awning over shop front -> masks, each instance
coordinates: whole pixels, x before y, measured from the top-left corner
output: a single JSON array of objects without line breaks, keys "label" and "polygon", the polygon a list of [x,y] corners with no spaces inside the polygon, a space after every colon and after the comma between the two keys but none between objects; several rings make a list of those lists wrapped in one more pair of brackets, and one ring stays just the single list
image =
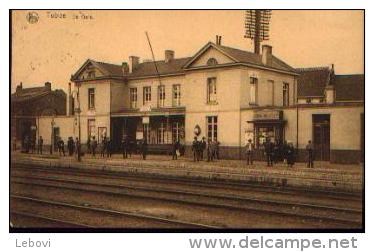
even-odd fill
[{"label": "awning over shop front", "polygon": [[285,124],[286,122],[287,121],[283,120],[283,111],[278,110],[274,110],[265,109],[256,111],[255,110],[252,120],[251,120],[246,121],[249,123],[262,124]]},{"label": "awning over shop front", "polygon": [[126,109],[116,112],[111,113],[111,117],[133,117],[154,116],[170,116],[185,115],[186,111],[185,107],[170,107],[166,108],[150,108],[146,110],[144,109]]}]

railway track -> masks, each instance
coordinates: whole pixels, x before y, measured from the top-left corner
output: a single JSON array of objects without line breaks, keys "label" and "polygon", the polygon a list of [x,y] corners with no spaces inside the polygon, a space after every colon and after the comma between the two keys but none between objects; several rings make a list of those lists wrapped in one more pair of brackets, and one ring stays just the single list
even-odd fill
[{"label": "railway track", "polygon": [[362,203],[362,198],[361,194],[355,193],[314,190],[307,190],[299,188],[285,187],[254,183],[247,183],[227,181],[218,181],[202,179],[192,179],[160,176],[155,176],[144,174],[137,174],[126,172],[116,172],[101,170],[87,170],[76,168],[66,168],[44,167],[36,167],[32,165],[22,165],[16,164],[12,169],[12,171],[25,171],[34,173],[37,172],[43,172],[51,174],[72,175],[107,179],[105,178],[119,179],[124,178],[127,180],[133,180],[142,181],[147,180],[147,182],[157,182],[170,185],[177,185],[184,186],[189,185],[195,187],[201,187],[215,189],[226,188],[236,190],[246,190],[253,192],[275,193],[279,195],[292,196],[303,194],[307,194],[310,197],[322,197],[334,200],[338,200],[356,202],[360,204]]},{"label": "railway track", "polygon": [[[304,204],[299,204],[247,198],[240,197],[209,195],[191,192],[160,190],[156,188],[144,188],[115,185],[110,185],[98,182],[93,183],[85,181],[38,177],[28,176],[24,177],[20,176],[12,176],[12,183],[16,183],[29,185],[42,186],[56,189],[61,188],[77,190],[94,193],[106,193],[106,194],[127,196],[150,199],[156,198],[161,200],[187,204],[191,204],[209,207],[247,211],[261,212],[262,214],[275,215],[282,217],[293,218],[297,218],[310,221],[323,222],[329,225],[342,225],[354,227],[361,227],[362,214],[360,210],[354,209],[330,207]],[[317,216],[315,211],[319,211]]]},{"label": "railway track", "polygon": [[[99,215],[102,220],[108,217],[108,216],[112,218],[109,222],[115,225],[109,227],[113,227],[121,223],[121,227],[129,228],[133,228],[138,226],[142,227],[171,228],[181,228],[204,229],[215,229],[219,227],[178,220],[168,219],[155,216],[113,210],[84,205],[80,205],[43,199],[19,195],[11,194],[12,203],[16,209],[21,207],[16,205],[21,201],[22,207],[20,208],[30,209],[30,208],[39,212],[43,212],[48,213],[57,211],[50,208],[52,207],[57,208],[63,212],[69,210],[78,211],[82,219],[87,220]],[[69,226],[91,228],[98,228],[104,226],[93,225],[60,219],[43,215],[33,214],[20,210],[13,210],[10,212],[14,215],[19,215],[41,220],[44,221],[56,222],[58,228],[61,224],[64,226]],[[132,225],[125,225],[128,221]]]}]

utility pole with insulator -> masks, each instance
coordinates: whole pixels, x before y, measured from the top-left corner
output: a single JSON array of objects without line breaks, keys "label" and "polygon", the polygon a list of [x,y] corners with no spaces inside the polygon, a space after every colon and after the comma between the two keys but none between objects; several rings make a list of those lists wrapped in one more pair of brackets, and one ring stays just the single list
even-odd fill
[{"label": "utility pole with insulator", "polygon": [[262,41],[269,40],[269,30],[271,14],[271,10],[247,10],[245,14],[245,33],[244,37],[250,39],[254,41],[254,51],[256,54],[260,54],[260,45]]}]

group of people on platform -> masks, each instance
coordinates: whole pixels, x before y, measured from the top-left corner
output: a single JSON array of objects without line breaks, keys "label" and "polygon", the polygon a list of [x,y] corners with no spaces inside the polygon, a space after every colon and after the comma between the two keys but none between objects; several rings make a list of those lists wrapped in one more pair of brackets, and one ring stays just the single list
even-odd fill
[{"label": "group of people on platform", "polygon": [[[262,147],[266,158],[267,166],[271,168],[274,164],[283,162],[286,163],[288,167],[292,167],[295,163],[295,149],[292,142],[289,141],[284,143],[279,142],[273,143],[270,138],[266,138],[266,140]],[[251,139],[249,139],[246,145],[246,155],[247,165],[253,164],[254,149],[254,145]],[[311,143],[310,139],[306,147],[307,157],[307,168],[313,168],[313,162],[314,158],[312,141]]]},{"label": "group of people on platform", "polygon": [[195,135],[192,145],[193,158],[194,162],[196,162],[204,160],[204,156],[206,152],[206,158],[208,162],[212,161],[215,159],[219,160],[219,147],[220,143],[218,141],[214,140],[208,139],[207,143],[204,136],[201,141],[198,140],[196,136]]},{"label": "group of people on platform", "polygon": [[[35,137],[33,137],[25,136],[22,143],[22,151],[26,153],[33,153],[42,154],[43,150],[43,139],[41,135],[38,139],[37,141]],[[16,150],[16,145],[14,145],[12,150]],[[16,143],[15,139],[12,143]]]},{"label": "group of people on platform", "polygon": [[[267,166],[270,167],[275,164],[284,162],[289,167],[293,167],[295,160],[295,149],[292,142],[288,142],[282,143],[278,141],[272,142],[270,138],[266,138],[266,141],[261,145],[260,149],[262,149],[266,158]],[[216,140],[207,139],[204,137],[200,140],[195,136],[192,144],[193,160],[194,162],[203,161],[205,156],[207,163],[219,158],[219,147],[220,143]],[[94,135],[88,138],[87,145],[87,153],[95,157],[99,147],[101,157],[111,157],[113,153],[113,144],[110,138],[103,136],[102,140],[99,144]],[[132,153],[139,153],[143,159],[146,159],[148,152],[148,145],[145,139],[133,144],[126,135],[124,135],[121,142],[121,146],[123,158],[131,157]],[[34,153],[43,154],[43,138],[41,135],[37,141],[25,136],[23,143],[23,151],[27,153]],[[77,155],[80,148],[80,143],[78,138],[69,137],[67,143],[68,156]],[[253,163],[255,151],[255,146],[250,138],[245,146],[246,160],[247,165],[252,165]],[[177,138],[172,145],[171,154],[173,160],[177,160],[179,156],[183,155],[184,151],[184,146],[181,145],[179,140]],[[307,167],[312,168],[314,167],[314,148],[312,142],[309,140],[306,147],[307,161],[306,159]],[[62,138],[60,136],[57,140],[56,145],[60,156],[65,156],[65,144]]]}]

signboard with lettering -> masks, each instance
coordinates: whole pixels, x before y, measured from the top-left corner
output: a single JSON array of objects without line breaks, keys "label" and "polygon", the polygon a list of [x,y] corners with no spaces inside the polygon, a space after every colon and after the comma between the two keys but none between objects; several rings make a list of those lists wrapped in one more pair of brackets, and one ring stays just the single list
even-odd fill
[{"label": "signboard with lettering", "polygon": [[253,120],[257,121],[264,120],[282,120],[283,115],[282,111],[272,110],[259,110],[261,111],[256,111],[254,114]]}]

